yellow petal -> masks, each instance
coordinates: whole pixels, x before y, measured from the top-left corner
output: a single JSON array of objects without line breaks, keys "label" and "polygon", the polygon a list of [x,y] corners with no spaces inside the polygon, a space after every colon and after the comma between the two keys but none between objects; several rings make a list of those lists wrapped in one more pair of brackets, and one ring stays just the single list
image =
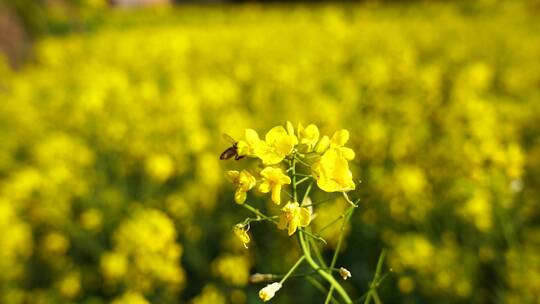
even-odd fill
[{"label": "yellow petal", "polygon": [[291,122],[289,121],[287,121],[286,125],[287,131],[289,135],[294,135],[294,128]]},{"label": "yellow petal", "polygon": [[311,216],[310,211],[306,208],[300,208],[299,213],[299,219],[298,217],[299,222],[299,226],[304,227],[308,226],[310,222],[311,218]]},{"label": "yellow petal", "polygon": [[274,165],[280,163],[285,157],[285,155],[276,153],[275,149],[271,146],[269,145],[265,142],[261,141],[260,144],[256,145],[255,149],[254,150],[254,154],[262,160],[265,165]]},{"label": "yellow petal", "polygon": [[254,187],[256,183],[256,179],[249,172],[245,170],[242,170],[239,175],[238,180],[239,188],[243,190],[243,191],[247,191]]},{"label": "yellow petal", "polygon": [[289,236],[293,234],[294,234],[297,229],[297,220],[293,220],[289,222],[288,230],[288,234]]},{"label": "yellow petal", "polygon": [[235,197],[234,195],[235,202],[239,204],[243,204],[245,201],[247,197],[247,193],[239,189],[238,188],[236,192],[235,193]]},{"label": "yellow petal", "polygon": [[275,204],[279,205],[281,202],[281,185],[277,184],[279,185],[275,185],[272,189],[272,200]]},{"label": "yellow petal", "polygon": [[349,170],[348,163],[346,159],[338,149],[334,148],[326,151],[319,161],[312,166],[313,174],[317,180],[317,184],[320,189],[327,192],[346,191],[353,190],[355,186],[352,180],[352,174]]},{"label": "yellow petal", "polygon": [[328,136],[327,137],[326,135],[322,137],[316,145],[315,148],[315,152],[322,154],[323,153],[327,150],[330,144],[330,140]]},{"label": "yellow petal", "polygon": [[306,128],[301,136],[301,143],[306,144],[310,146],[310,148],[313,148],[319,139],[319,131],[316,125],[312,124],[311,124],[306,127]]},{"label": "yellow petal", "polygon": [[237,142],[236,150],[238,155],[242,156],[247,155],[251,155],[252,153],[250,145],[245,141],[241,140]]},{"label": "yellow petal", "polygon": [[355,158],[355,153],[352,149],[345,147],[341,147],[340,150],[343,155],[347,160],[351,160]]},{"label": "yellow petal", "polygon": [[278,176],[277,181],[278,183],[283,185],[284,184],[291,184],[291,180],[289,176],[282,174],[284,175]]},{"label": "yellow petal", "polygon": [[275,168],[271,167],[265,167],[260,173],[261,176],[267,179],[271,179],[272,174],[273,175]]},{"label": "yellow petal", "polygon": [[284,156],[288,155],[292,152],[294,147],[297,143],[296,137],[287,135],[278,139],[278,140],[274,142],[275,151],[279,154]]},{"label": "yellow petal", "polygon": [[284,173],[282,169],[278,168],[270,167],[265,167],[260,173],[260,174],[264,179],[269,181],[274,184],[290,184],[290,178],[286,175]]},{"label": "yellow petal", "polygon": [[304,128],[302,124],[300,123],[298,123],[297,132],[298,136],[300,137],[303,132],[304,132]]},{"label": "yellow petal", "polygon": [[349,133],[345,128],[334,133],[331,140],[331,146],[334,147],[340,147],[344,146],[349,139]]},{"label": "yellow petal", "polygon": [[287,137],[288,135],[287,131],[281,126],[278,126],[274,127],[266,133],[265,140],[268,144],[272,144],[274,142],[279,140],[284,137]]},{"label": "yellow petal", "polygon": [[260,139],[257,132],[255,130],[251,129],[245,129],[245,137],[246,141],[249,145],[253,145],[258,143],[259,141],[260,143]]},{"label": "yellow petal", "polygon": [[258,185],[258,190],[263,193],[266,193],[270,192],[271,188],[271,186],[269,182],[268,181],[264,181]]}]

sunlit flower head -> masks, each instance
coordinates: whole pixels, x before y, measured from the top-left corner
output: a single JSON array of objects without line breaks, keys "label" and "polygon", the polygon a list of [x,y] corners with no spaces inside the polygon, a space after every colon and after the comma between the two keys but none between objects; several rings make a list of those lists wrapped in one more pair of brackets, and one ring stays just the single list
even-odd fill
[{"label": "sunlit flower head", "polygon": [[278,282],[276,282],[267,285],[259,291],[259,296],[265,303],[274,297],[276,292],[280,290],[282,286],[282,284]]},{"label": "sunlit flower head", "polygon": [[242,205],[245,201],[247,196],[246,192],[250,190],[254,187],[256,183],[256,179],[249,172],[245,170],[239,171],[232,170],[227,172],[227,176],[236,187],[235,197],[235,202]]},{"label": "sunlit flower head", "polygon": [[281,126],[276,126],[267,133],[264,141],[261,141],[256,144],[254,149],[255,155],[261,159],[265,165],[272,165],[280,163],[284,158],[292,152],[294,147],[299,142],[294,134],[289,134],[285,128]]},{"label": "sunlit flower head", "polygon": [[280,229],[288,229],[288,235],[294,234],[298,227],[305,227],[309,225],[311,218],[310,211],[306,208],[300,207],[298,203],[289,201],[282,209],[282,213],[279,218],[278,227]]},{"label": "sunlit flower head", "polygon": [[279,205],[281,202],[281,189],[283,185],[292,183],[289,177],[283,173],[283,169],[271,167],[265,167],[259,174],[263,177],[262,182],[259,186],[259,190],[264,193],[272,192],[272,201]]},{"label": "sunlit flower head", "polygon": [[352,174],[349,169],[347,159],[341,149],[331,148],[323,154],[320,160],[313,164],[312,169],[313,174],[317,181],[317,184],[319,188],[327,192],[348,191],[355,189],[355,185],[352,179]]}]

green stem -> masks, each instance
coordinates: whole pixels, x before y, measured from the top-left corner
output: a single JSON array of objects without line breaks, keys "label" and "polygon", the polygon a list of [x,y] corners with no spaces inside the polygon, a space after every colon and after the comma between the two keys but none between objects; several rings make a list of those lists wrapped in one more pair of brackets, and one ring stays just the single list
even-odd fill
[{"label": "green stem", "polygon": [[311,245],[311,249],[312,247],[315,254],[315,256],[320,264],[321,265],[325,268],[327,268],[327,265],[323,258],[317,245],[314,241],[315,240],[310,240]]},{"label": "green stem", "polygon": [[[277,220],[278,216],[268,216],[264,214],[257,209],[253,207],[246,202],[246,203],[240,205],[252,212],[258,216],[258,220],[267,220],[277,223]],[[252,221],[254,221],[253,219]]]},{"label": "green stem", "polygon": [[296,158],[294,155],[291,162],[292,172],[292,184],[293,196],[294,202],[298,202],[297,196],[296,171]]},{"label": "green stem", "polygon": [[312,238],[325,244],[327,244],[326,240],[323,238],[310,232],[303,228],[298,228],[298,230],[304,233],[308,236]]},{"label": "green stem", "polygon": [[339,282],[337,282],[333,276],[325,271],[313,260],[309,251],[309,247],[304,239],[302,230],[301,232],[300,230],[298,239],[299,239],[303,253],[306,258],[306,260],[311,267],[332,286],[333,286],[343,299],[347,303],[352,303],[351,299],[346,292]]},{"label": "green stem", "polygon": [[289,277],[296,269],[306,257],[303,255],[304,256],[300,257],[290,270],[285,275],[280,281],[279,283],[282,284],[286,281]]},{"label": "green stem", "polygon": [[269,217],[264,217],[250,218],[246,218],[243,223],[244,225],[248,224],[252,222],[267,221],[265,220],[272,221],[277,220],[278,216],[267,216]]},{"label": "green stem", "polygon": [[[339,254],[343,240],[344,236],[345,228],[346,225],[349,221],[355,207],[351,206],[344,214],[345,216],[342,223],[339,236],[338,241],[330,266],[330,268],[334,268],[337,261],[337,258]],[[329,304],[332,294],[334,290],[334,286],[331,286],[329,292],[325,301],[325,304]]]},{"label": "green stem", "polygon": [[370,290],[369,290],[366,298],[364,302],[364,304],[369,304],[371,300],[372,295],[372,291]]},{"label": "green stem", "polygon": [[[318,290],[323,294],[327,294],[327,292],[324,286],[318,281],[315,278],[311,277],[306,277],[306,278],[308,281],[310,283]],[[332,303],[336,304],[340,304],[339,303],[335,298],[332,298]]]},{"label": "green stem", "polygon": [[348,213],[352,213],[352,210],[355,210],[351,208],[343,214],[333,220],[318,231],[319,235],[321,233],[336,223],[341,219],[348,215],[346,214]]},{"label": "green stem", "polygon": [[300,201],[300,205],[302,205],[306,200],[308,196],[311,191],[314,181],[311,181],[311,182],[306,189],[306,193],[305,191],[302,201],[301,203]]},{"label": "green stem", "polygon": [[372,292],[372,296],[373,298],[375,303],[378,304],[382,304],[382,301],[381,301],[377,291],[375,288]]},{"label": "green stem", "polygon": [[354,207],[358,207],[358,204],[359,200],[358,198],[356,202],[352,202],[349,198],[346,192],[342,192],[343,195],[347,202],[353,206]]},{"label": "green stem", "polygon": [[[304,256],[310,267],[314,270],[330,284],[340,295],[346,303],[352,303],[352,300],[342,286],[335,279],[332,275],[322,269],[313,259],[310,252],[309,245],[304,238],[304,234],[308,235],[310,233],[304,230],[299,229],[298,234],[298,239]],[[295,202],[298,202],[297,197],[298,197],[296,183],[296,164],[297,158],[294,154],[291,160],[291,164],[292,170],[291,169],[292,181],[293,195]]]},{"label": "green stem", "polygon": [[378,282],[380,282],[380,278],[382,269],[386,255],[386,249],[383,249],[380,255],[377,263],[376,270],[374,277],[374,278],[370,284],[368,294],[364,302],[364,304],[369,304],[371,300],[371,298],[373,298],[375,303],[378,304],[382,303],[377,292]]},{"label": "green stem", "polygon": [[310,165],[303,161],[295,155],[294,158],[294,160],[298,161],[299,163],[307,167],[311,167]]},{"label": "green stem", "polygon": [[330,202],[337,198],[338,198],[338,196],[334,196],[336,197],[333,197],[321,200],[322,201],[315,202],[308,205],[304,205],[304,207],[307,207],[314,206]]},{"label": "green stem", "polygon": [[383,249],[379,258],[376,269],[375,277],[373,281],[373,282],[377,282],[378,281],[381,274],[383,264],[386,257],[386,249]]},{"label": "green stem", "polygon": [[[312,276],[319,273],[315,272],[317,271],[310,271],[312,272],[307,272],[295,274],[290,275],[290,278],[294,278]],[[286,275],[274,274],[270,274],[272,280],[282,278]],[[339,272],[339,269],[335,268],[334,269],[326,268],[320,268],[325,271],[335,272]]]},{"label": "green stem", "polygon": [[297,186],[309,179],[312,177],[305,177],[303,178],[297,182],[296,183],[295,185]]}]

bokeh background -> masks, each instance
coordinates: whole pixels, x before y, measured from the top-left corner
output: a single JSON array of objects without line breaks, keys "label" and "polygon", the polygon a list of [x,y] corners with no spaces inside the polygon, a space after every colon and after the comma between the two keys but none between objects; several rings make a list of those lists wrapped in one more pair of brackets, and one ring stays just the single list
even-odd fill
[{"label": "bokeh background", "polygon": [[[252,242],[249,251],[233,236],[232,226],[250,214],[233,203],[232,190],[223,173],[240,163],[218,161],[219,154],[229,146],[220,133],[239,137],[247,126],[263,132],[286,121],[318,124],[325,134],[347,127],[357,158],[351,164],[355,176],[362,181],[353,197],[361,197],[361,205],[349,224],[347,243],[337,265],[345,265],[354,275],[344,285],[356,299],[366,291],[382,247],[390,250],[385,270],[392,269],[379,292],[384,303],[540,303],[540,21],[539,1],[369,1],[357,3],[218,3],[148,6],[139,1],[106,2],[99,0],[60,1],[6,0],[0,2],[0,269],[0,303],[258,303],[257,292],[262,286],[247,283],[250,273],[284,273],[299,254],[294,239],[269,224],[252,225]],[[290,280],[274,299],[275,303],[322,303],[323,296],[304,280]],[[339,215],[347,204],[336,198],[319,208],[315,228]],[[324,254],[330,258],[338,227],[323,236],[331,242]],[[319,194],[313,200],[333,198]],[[265,198],[254,198],[262,206]]]}]

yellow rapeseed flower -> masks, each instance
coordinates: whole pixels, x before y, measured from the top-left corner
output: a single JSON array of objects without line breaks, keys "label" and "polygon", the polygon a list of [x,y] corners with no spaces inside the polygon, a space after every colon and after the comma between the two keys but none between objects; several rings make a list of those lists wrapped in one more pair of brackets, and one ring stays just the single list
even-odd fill
[{"label": "yellow rapeseed flower", "polygon": [[240,239],[246,249],[248,248],[247,244],[250,242],[250,238],[248,233],[247,232],[249,229],[249,225],[240,224],[236,224],[238,225],[235,225],[233,231],[236,236]]},{"label": "yellow rapeseed flower", "polygon": [[292,235],[296,231],[298,227],[305,227],[309,225],[311,218],[310,211],[306,208],[300,207],[298,203],[289,201],[282,210],[283,211],[279,219],[278,228],[283,229],[288,228],[288,235]]},{"label": "yellow rapeseed flower", "polygon": [[281,191],[282,185],[288,184],[292,183],[289,177],[283,173],[282,169],[278,168],[270,167],[265,167],[259,174],[263,177],[262,182],[259,186],[259,191],[266,193],[272,191],[272,201],[279,205],[281,202]]},{"label": "yellow rapeseed flower", "polygon": [[245,202],[247,195],[245,193],[254,187],[256,183],[256,179],[246,170],[242,170],[241,172],[233,170],[229,170],[231,171],[227,171],[227,175],[233,184],[236,186],[236,190],[234,198],[236,203],[241,204]]},{"label": "yellow rapeseed flower", "polygon": [[347,158],[344,154],[342,148],[331,148],[325,152],[319,161],[315,162],[312,167],[312,171],[315,178],[316,178],[318,187],[324,191],[328,192],[345,191],[349,191],[355,189],[355,185],[352,179],[352,174],[349,169]]},{"label": "yellow rapeseed flower", "polygon": [[255,155],[261,159],[265,165],[272,165],[280,163],[284,158],[292,152],[294,147],[298,142],[296,136],[287,132],[283,126],[276,126],[267,133],[264,141],[260,141],[255,145],[254,150]]},{"label": "yellow rapeseed flower", "polygon": [[305,129],[302,124],[299,124],[297,129],[299,144],[299,150],[304,153],[313,151],[316,145],[319,140],[319,131],[316,125],[310,123]]}]

